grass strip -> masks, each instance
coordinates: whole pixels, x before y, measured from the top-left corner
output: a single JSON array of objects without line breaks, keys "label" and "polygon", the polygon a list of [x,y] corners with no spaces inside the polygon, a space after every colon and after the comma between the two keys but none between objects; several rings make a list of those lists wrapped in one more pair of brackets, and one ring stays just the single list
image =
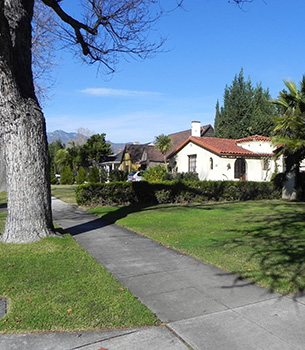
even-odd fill
[{"label": "grass strip", "polygon": [[75,189],[78,186],[76,185],[52,185],[51,188],[51,195],[67,203],[72,204],[76,204]]},{"label": "grass strip", "polygon": [[305,203],[290,202],[280,201],[259,201],[194,204],[185,205],[181,204],[150,206],[98,207],[89,210],[107,220],[118,224],[148,237],[167,246],[233,273],[255,283],[284,295],[305,291]]},{"label": "grass strip", "polygon": [[[134,327],[159,324],[158,319],[109,273],[90,256],[86,251],[81,248],[69,234],[64,234],[62,238],[47,238],[40,241],[28,244],[5,244],[0,241],[0,254],[1,258],[0,271],[0,296],[8,299],[8,312],[0,321],[0,332],[15,332],[69,331]],[[5,196],[0,192],[0,207],[3,206]],[[1,216],[0,227],[3,227],[3,216]]]}]

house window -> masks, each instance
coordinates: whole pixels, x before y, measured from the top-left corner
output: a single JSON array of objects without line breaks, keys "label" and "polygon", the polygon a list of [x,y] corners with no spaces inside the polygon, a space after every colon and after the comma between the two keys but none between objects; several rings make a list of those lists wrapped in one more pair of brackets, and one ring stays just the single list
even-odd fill
[{"label": "house window", "polygon": [[213,158],[210,158],[210,168],[212,171],[213,167]]},{"label": "house window", "polygon": [[188,171],[192,173],[196,173],[196,165],[197,155],[189,155],[188,158]]},{"label": "house window", "polygon": [[246,163],[245,159],[241,158],[237,158],[234,165],[234,178],[237,178],[245,180],[246,170]]}]

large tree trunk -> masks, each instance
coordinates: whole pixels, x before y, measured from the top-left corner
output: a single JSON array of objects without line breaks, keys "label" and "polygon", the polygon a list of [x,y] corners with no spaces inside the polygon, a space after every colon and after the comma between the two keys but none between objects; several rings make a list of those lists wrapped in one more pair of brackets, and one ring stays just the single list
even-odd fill
[{"label": "large tree trunk", "polygon": [[292,201],[297,199],[296,178],[297,180],[296,170],[292,170],[292,171],[286,173],[286,178],[283,184],[282,194],[282,198],[285,199],[291,200]]},{"label": "large tree trunk", "polygon": [[50,235],[53,228],[52,221],[47,149],[45,123],[43,115],[35,96],[31,66],[31,24],[34,0],[0,0],[0,137],[6,170],[6,176],[8,203],[8,214],[4,233],[2,237],[2,241],[18,243],[35,241]]}]

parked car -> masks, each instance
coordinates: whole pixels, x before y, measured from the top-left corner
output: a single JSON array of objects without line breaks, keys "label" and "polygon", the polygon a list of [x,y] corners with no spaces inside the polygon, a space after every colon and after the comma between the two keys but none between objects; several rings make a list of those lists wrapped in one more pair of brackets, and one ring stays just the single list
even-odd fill
[{"label": "parked car", "polygon": [[135,173],[132,178],[132,181],[135,182],[142,181],[143,179],[144,171],[139,171],[135,172]]},{"label": "parked car", "polygon": [[133,177],[136,172],[132,172],[128,174],[127,177],[127,181],[131,182]]}]

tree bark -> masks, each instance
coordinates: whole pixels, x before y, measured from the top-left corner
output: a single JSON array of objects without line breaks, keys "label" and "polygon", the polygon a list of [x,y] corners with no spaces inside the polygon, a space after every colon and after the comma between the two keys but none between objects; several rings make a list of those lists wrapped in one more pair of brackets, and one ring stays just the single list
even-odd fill
[{"label": "tree bark", "polygon": [[5,230],[1,240],[5,242],[22,243],[36,241],[52,234],[53,227],[52,220],[47,145],[45,121],[34,92],[31,64],[31,23],[33,11],[34,0],[0,0],[0,140],[2,147],[6,172],[8,211]]}]

